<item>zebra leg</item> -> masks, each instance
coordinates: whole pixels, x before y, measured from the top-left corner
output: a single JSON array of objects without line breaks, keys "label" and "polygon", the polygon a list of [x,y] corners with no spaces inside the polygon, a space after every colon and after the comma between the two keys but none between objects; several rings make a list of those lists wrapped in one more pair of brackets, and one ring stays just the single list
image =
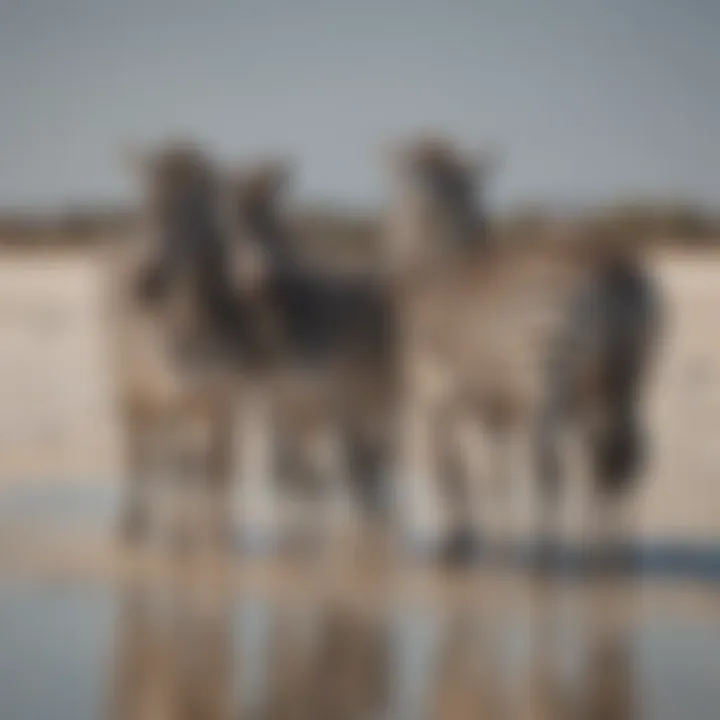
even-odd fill
[{"label": "zebra leg", "polygon": [[634,535],[632,499],[629,495],[643,460],[643,443],[639,424],[633,414],[626,408],[619,407],[609,410],[606,426],[592,440],[591,450],[593,461],[597,535],[596,550],[604,564],[621,569],[632,559],[629,547]]},{"label": "zebra leg", "polygon": [[272,415],[272,399],[269,389],[262,387],[250,387],[242,394],[239,418],[237,429],[240,436],[232,445],[240,447],[242,518],[242,530],[244,539],[250,548],[260,551],[270,549],[275,543],[279,527],[279,512],[274,484],[275,444],[275,428]]},{"label": "zebra leg", "polygon": [[561,476],[559,440],[559,417],[548,412],[544,414],[536,430],[536,441],[535,452],[538,492],[537,540],[540,564],[545,565],[553,560],[556,554],[559,537]]},{"label": "zebra leg", "polygon": [[398,488],[401,492],[400,506],[402,529],[412,549],[423,555],[434,554],[439,550],[445,531],[445,513],[436,478],[437,450],[436,446],[437,436],[436,420],[437,413],[433,403],[421,400],[408,402],[403,411],[401,421],[400,454]]},{"label": "zebra leg", "polygon": [[331,549],[335,546],[338,539],[352,537],[357,527],[357,514],[351,484],[347,456],[342,438],[337,429],[329,425],[319,428],[310,441],[310,462],[313,472],[319,480],[322,491],[323,519],[322,526]]},{"label": "zebra leg", "polygon": [[149,531],[150,519],[150,511],[148,495],[151,471],[151,449],[153,434],[147,424],[138,416],[129,413],[125,421],[127,470],[119,526],[119,532],[123,541],[131,544],[144,541]]},{"label": "zebra leg", "polygon": [[383,476],[385,470],[388,451],[386,444],[371,437],[366,437],[362,432],[351,429],[345,431],[343,440],[344,450],[348,459],[348,468],[352,485],[352,491],[357,497],[365,517],[368,521],[381,520],[386,509],[385,504]]},{"label": "zebra leg", "polygon": [[447,423],[451,436],[448,444],[454,461],[449,469],[456,471],[450,479],[456,481],[452,487],[454,512],[453,519],[454,531],[450,539],[448,554],[452,560],[473,560],[488,529],[488,493],[489,465],[488,438],[476,419],[470,415],[464,414]]},{"label": "zebra leg", "polygon": [[523,455],[527,452],[527,432],[518,427],[508,425],[494,428],[490,438],[491,459],[488,494],[488,502],[493,518],[493,533],[500,552],[510,549],[518,530],[514,525],[516,493],[521,472]]},{"label": "zebra leg", "polygon": [[232,534],[233,520],[232,504],[234,456],[233,458],[234,417],[231,412],[218,410],[213,417],[208,443],[207,468],[205,482],[205,489],[208,496],[208,528],[210,537],[221,548],[225,547]]}]

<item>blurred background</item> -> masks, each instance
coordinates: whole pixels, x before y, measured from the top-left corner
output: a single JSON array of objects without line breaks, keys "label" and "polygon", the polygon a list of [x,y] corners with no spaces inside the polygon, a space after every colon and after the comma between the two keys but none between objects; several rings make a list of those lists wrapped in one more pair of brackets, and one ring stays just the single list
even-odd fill
[{"label": "blurred background", "polygon": [[[81,720],[85,718],[610,718],[715,718],[720,697],[714,670],[720,660],[720,446],[720,343],[716,329],[720,303],[720,90],[716,81],[720,6],[708,0],[473,1],[177,0],[8,0],[0,11],[0,405],[0,717],[9,720]],[[535,577],[505,568],[449,569],[374,557],[369,566],[350,561],[338,575],[321,564],[235,555],[185,574],[127,557],[112,543],[124,460],[103,301],[106,283],[103,249],[138,232],[137,190],[120,159],[127,143],[152,144],[171,134],[201,138],[230,162],[278,152],[293,159],[297,169],[292,210],[307,257],[371,268],[382,253],[380,223],[387,187],[383,166],[383,144],[427,128],[445,131],[469,147],[498,147],[502,160],[488,186],[493,231],[501,242],[546,243],[568,226],[607,231],[641,249],[666,298],[670,323],[650,395],[651,463],[638,495],[641,572],[618,583]]]}]

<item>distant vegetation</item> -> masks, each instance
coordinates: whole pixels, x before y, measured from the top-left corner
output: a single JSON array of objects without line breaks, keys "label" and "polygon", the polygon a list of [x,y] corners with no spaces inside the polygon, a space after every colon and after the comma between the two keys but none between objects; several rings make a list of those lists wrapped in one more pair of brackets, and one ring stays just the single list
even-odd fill
[{"label": "distant vegetation", "polygon": [[[519,208],[494,219],[493,226],[496,236],[507,241],[532,242],[550,239],[569,227],[579,236],[602,234],[630,243],[668,244],[695,247],[720,245],[720,213],[707,211],[687,203],[671,203],[634,202],[619,204],[579,214],[560,215],[539,207]],[[71,248],[90,247],[107,238],[128,236],[135,226],[137,218],[129,210],[118,208],[73,209],[57,213],[6,212],[0,215],[0,246],[20,248]],[[379,221],[375,215],[329,208],[312,208],[300,213],[297,224],[302,242],[312,253],[347,254],[354,256],[374,256],[380,249]]]},{"label": "distant vegetation", "polygon": [[499,225],[501,235],[514,239],[549,237],[560,227],[570,225],[579,236],[611,236],[624,242],[657,245],[664,244],[690,246],[720,245],[720,211],[712,212],[686,203],[656,202],[625,202],[564,217],[549,212],[540,207],[534,207],[517,210],[504,217]]}]

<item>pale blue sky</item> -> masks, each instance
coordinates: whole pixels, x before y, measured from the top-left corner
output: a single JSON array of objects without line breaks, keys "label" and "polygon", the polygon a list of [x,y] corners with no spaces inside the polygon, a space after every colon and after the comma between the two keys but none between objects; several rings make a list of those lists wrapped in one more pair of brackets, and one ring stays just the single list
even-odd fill
[{"label": "pale blue sky", "polygon": [[299,157],[301,196],[361,204],[381,197],[383,177],[378,152],[383,142],[418,127],[444,127],[469,144],[497,143],[507,155],[495,196],[502,202],[537,199],[559,203],[602,202],[627,193],[686,197],[717,206],[720,193],[720,1],[716,0],[248,0],[1,0],[0,19],[0,206],[27,205],[123,198],[129,183],[117,158],[123,143],[154,140],[165,131],[196,133],[230,157],[277,149]]}]

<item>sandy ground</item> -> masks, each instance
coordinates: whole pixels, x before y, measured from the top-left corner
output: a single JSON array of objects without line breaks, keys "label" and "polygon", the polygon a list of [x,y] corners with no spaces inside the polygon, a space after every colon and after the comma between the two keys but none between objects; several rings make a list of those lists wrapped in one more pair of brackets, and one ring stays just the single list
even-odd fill
[{"label": "sandy ground", "polygon": [[[7,487],[31,483],[102,482],[119,474],[120,453],[112,400],[112,380],[108,371],[107,327],[102,313],[103,283],[96,259],[79,253],[21,254],[16,252],[0,257],[0,476],[0,486]],[[669,322],[650,402],[652,466],[638,499],[643,534],[711,542],[720,540],[720,446],[716,438],[720,420],[720,336],[717,331],[717,318],[720,313],[720,256],[712,253],[664,253],[653,264],[666,296]]]},{"label": "sandy ground", "polygon": [[15,252],[0,259],[0,432],[0,476],[6,482],[37,480],[49,482],[106,475],[117,463],[117,450],[106,355],[106,326],[102,312],[102,281],[93,258],[75,253],[36,254],[23,255]]},{"label": "sandy ground", "polygon": [[666,535],[689,536],[710,541],[720,539],[720,445],[717,440],[717,430],[720,426],[720,335],[717,331],[720,308],[720,257],[715,254],[670,254],[658,259],[655,269],[665,295],[667,314],[666,336],[653,386],[649,415],[652,430],[650,436],[652,464],[641,499],[644,525],[647,532],[659,531]]}]

